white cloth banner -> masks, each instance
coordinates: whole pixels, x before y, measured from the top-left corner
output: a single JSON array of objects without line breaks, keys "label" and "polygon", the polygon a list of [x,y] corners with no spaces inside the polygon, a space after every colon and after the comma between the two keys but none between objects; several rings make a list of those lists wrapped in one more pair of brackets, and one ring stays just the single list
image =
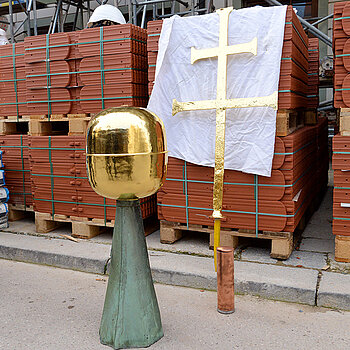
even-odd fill
[{"label": "white cloth banner", "polygon": [[[217,58],[203,59],[191,64],[191,47],[198,49],[216,48],[219,44],[219,15],[214,13],[207,15],[182,18],[177,16],[164,20],[159,43],[155,85],[147,107],[162,119],[165,125],[169,155],[195,164],[214,167],[215,161],[215,142],[216,114],[215,110],[181,112],[172,117],[172,99],[182,102],[209,100],[215,100],[217,91]],[[229,55],[227,63],[227,99],[267,96],[278,90],[286,11],[286,5],[275,7],[256,7],[232,11],[229,18],[228,44],[233,45],[246,43],[257,37],[257,55],[246,53]],[[269,107],[228,109],[226,115],[225,168],[270,177],[274,150],[276,122],[276,111]]]}]

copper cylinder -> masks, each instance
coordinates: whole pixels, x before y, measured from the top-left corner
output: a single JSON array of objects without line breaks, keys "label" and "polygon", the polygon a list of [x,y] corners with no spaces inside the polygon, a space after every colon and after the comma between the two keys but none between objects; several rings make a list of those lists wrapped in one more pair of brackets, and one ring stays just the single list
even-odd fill
[{"label": "copper cylinder", "polygon": [[230,247],[217,247],[217,284],[218,312],[225,314],[234,313],[234,249]]}]

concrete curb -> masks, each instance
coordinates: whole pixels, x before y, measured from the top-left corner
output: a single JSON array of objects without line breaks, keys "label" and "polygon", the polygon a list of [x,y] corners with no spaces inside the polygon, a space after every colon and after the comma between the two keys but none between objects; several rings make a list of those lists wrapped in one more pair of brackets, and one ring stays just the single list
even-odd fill
[{"label": "concrete curb", "polygon": [[0,232],[0,258],[32,263],[47,265],[57,267],[77,270],[85,272],[103,274],[109,257],[110,247],[102,244],[94,245],[83,242],[80,244],[61,239],[49,239],[42,237],[38,237]]},{"label": "concrete curb", "polygon": [[72,256],[68,255],[44,252],[3,246],[0,245],[0,258],[11,260],[46,265],[56,267],[76,270],[84,272],[103,274],[106,263],[106,261],[102,259],[91,259]]},{"label": "concrete curb", "polygon": [[[318,270],[288,267],[249,262],[235,261],[235,293],[254,295],[269,299],[350,310],[350,275],[327,272],[321,275]],[[109,245],[84,242],[75,243],[67,240],[53,239],[0,232],[0,258],[25,262],[41,264],[57,267],[77,270],[85,272],[103,274],[108,273],[108,263],[110,249]],[[201,289],[216,290],[216,275],[213,268],[213,259],[211,258],[155,251],[149,251],[152,274],[155,282]]]},{"label": "concrete curb", "polygon": [[321,278],[318,292],[317,305],[326,307],[337,308],[345,310],[350,310],[350,274],[337,274],[329,272],[323,272]]}]

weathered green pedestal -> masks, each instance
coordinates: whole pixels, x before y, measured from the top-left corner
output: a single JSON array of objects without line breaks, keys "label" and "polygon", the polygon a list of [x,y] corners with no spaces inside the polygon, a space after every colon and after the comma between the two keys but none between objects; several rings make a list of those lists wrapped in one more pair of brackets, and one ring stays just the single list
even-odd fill
[{"label": "weathered green pedestal", "polygon": [[100,340],[102,344],[109,345],[115,349],[139,347],[147,347],[159,340],[163,335],[160,314],[150,269],[139,200],[134,201],[117,201],[116,219],[113,236],[110,271],[103,313],[100,328]]}]

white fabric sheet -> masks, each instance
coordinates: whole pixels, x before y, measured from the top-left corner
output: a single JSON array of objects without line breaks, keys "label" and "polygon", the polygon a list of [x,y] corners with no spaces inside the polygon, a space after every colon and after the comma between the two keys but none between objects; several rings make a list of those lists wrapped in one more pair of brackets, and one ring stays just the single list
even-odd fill
[{"label": "white fabric sheet", "polygon": [[[203,59],[191,65],[191,46],[200,49],[217,47],[219,35],[219,15],[215,13],[207,15],[182,18],[177,16],[164,20],[159,43],[155,85],[147,107],[159,116],[165,124],[169,155],[181,159],[200,165],[215,167],[215,125],[216,114],[215,110],[182,112],[172,116],[172,99],[182,102],[216,99],[217,58]],[[247,43],[257,36],[258,42],[257,56],[243,53],[228,56],[227,73],[227,99],[268,96],[278,90],[279,75],[284,33],[286,6],[276,7],[256,7],[232,11],[229,20],[229,45]],[[276,111],[266,106],[256,108],[232,109],[227,110],[226,121],[225,169],[231,169],[270,177],[274,150],[276,122]]]}]

